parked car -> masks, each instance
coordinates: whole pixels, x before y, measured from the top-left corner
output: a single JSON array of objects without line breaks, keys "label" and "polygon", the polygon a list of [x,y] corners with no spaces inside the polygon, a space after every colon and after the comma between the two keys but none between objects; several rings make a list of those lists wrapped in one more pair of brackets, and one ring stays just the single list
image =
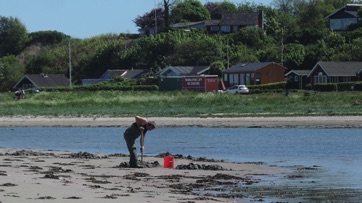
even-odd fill
[{"label": "parked car", "polygon": [[235,94],[245,94],[249,93],[249,89],[244,85],[235,85],[233,86],[232,86],[228,88],[227,88],[226,92],[228,93]]}]

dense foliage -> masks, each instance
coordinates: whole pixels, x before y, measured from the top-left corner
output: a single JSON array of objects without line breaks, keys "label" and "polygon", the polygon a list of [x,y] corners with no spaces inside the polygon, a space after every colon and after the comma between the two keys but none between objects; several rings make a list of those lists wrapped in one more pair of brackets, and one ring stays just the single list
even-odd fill
[{"label": "dense foliage", "polygon": [[[174,0],[164,0],[163,8],[157,8],[156,13],[160,26],[174,23],[208,19],[219,19],[222,12],[256,11],[263,10],[266,24],[265,30],[257,29],[243,29],[236,33],[210,35],[200,30],[191,29],[190,31],[165,29],[160,31],[156,36],[141,36],[126,34],[108,34],[86,39],[73,39],[66,35],[55,31],[43,31],[32,33],[26,33],[26,27],[16,18],[0,17],[0,91],[10,90],[25,73],[61,73],[69,76],[69,52],[71,57],[73,83],[78,84],[83,78],[98,78],[108,69],[150,69],[152,74],[157,72],[169,65],[211,65],[217,75],[230,65],[241,62],[271,61],[281,63],[289,69],[310,69],[319,61],[362,61],[362,24],[355,24],[348,30],[344,32],[333,32],[329,30],[325,17],[344,5],[348,3],[360,3],[360,1],[344,0],[297,0],[293,1],[273,0],[273,7],[244,2],[239,4],[233,4],[229,2],[207,3],[203,5],[197,0],[178,1]],[[141,28],[155,26],[153,10],[143,15],[138,16],[135,22]],[[191,12],[196,9],[200,12],[196,14]]]}]

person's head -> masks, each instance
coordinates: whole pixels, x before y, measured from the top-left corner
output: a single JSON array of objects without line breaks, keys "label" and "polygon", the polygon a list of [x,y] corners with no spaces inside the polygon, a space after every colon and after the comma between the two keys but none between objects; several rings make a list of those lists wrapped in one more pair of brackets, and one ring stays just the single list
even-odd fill
[{"label": "person's head", "polygon": [[146,125],[147,130],[154,130],[156,127],[156,123],[153,121],[149,121]]}]

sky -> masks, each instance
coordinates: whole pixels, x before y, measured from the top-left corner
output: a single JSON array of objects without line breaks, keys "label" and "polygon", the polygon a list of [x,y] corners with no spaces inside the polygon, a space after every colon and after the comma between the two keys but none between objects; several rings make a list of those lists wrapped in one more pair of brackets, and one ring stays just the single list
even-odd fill
[{"label": "sky", "polygon": [[[47,31],[56,31],[61,32],[74,38],[78,38],[83,39],[111,33],[115,34],[126,33],[138,33],[137,28],[133,20],[139,16],[141,16],[150,11],[161,3],[163,0],[0,0],[0,16],[18,18],[25,26],[28,32]],[[229,0],[230,2],[237,3],[252,2],[269,6],[272,0]],[[203,4],[210,2],[219,2],[224,0],[199,0]]]}]

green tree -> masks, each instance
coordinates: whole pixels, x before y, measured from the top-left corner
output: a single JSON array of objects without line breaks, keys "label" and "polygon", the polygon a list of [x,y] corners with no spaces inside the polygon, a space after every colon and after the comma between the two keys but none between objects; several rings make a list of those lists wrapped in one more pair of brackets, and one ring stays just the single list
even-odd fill
[{"label": "green tree", "polygon": [[216,61],[212,63],[211,62],[210,69],[210,74],[214,75],[218,75],[219,78],[223,77],[222,76],[223,71],[225,70],[225,66],[223,62],[221,61]]},{"label": "green tree", "polygon": [[15,57],[16,56],[8,55],[10,56],[5,56],[1,58],[0,59],[0,90],[2,91],[6,91],[11,90],[18,80],[23,76],[24,72],[24,66],[17,61]]},{"label": "green tree", "polygon": [[44,46],[49,45],[57,44],[61,42],[66,39],[70,39],[70,36],[64,34],[60,32],[54,31],[40,31],[38,32],[33,32],[29,34],[30,39],[29,40],[28,44],[40,44]]},{"label": "green tree", "polygon": [[237,8],[235,4],[227,1],[222,1],[224,2],[209,2],[204,5],[210,13],[211,19],[221,19],[222,15],[222,13],[230,13],[237,12]]},{"label": "green tree", "polygon": [[1,56],[12,55],[16,55],[20,53],[24,48],[28,40],[28,33],[27,35],[26,27],[21,23],[19,19],[10,17],[1,17],[0,15],[0,58]]},{"label": "green tree", "polygon": [[188,65],[192,66],[205,65],[209,65],[213,62],[217,60],[223,60],[225,56],[225,52],[223,50],[223,45],[219,39],[214,38],[202,33],[195,32],[193,33],[189,33],[187,37],[182,41],[176,45],[175,50],[168,58],[168,63],[174,65]]},{"label": "green tree", "polygon": [[362,51],[361,53],[362,47],[362,38],[358,38],[358,39],[353,40],[351,44],[351,48],[349,49],[350,51],[350,56],[352,56],[352,60],[355,61],[362,61]]},{"label": "green tree", "polygon": [[290,69],[300,69],[299,65],[303,64],[305,55],[305,49],[303,45],[294,43],[289,43],[285,48],[285,63],[284,65]]},{"label": "green tree", "polygon": [[195,22],[202,21],[208,19],[210,19],[210,14],[206,8],[197,0],[186,0],[182,2],[177,4],[171,11],[171,13],[170,18],[172,23],[187,22]]}]

